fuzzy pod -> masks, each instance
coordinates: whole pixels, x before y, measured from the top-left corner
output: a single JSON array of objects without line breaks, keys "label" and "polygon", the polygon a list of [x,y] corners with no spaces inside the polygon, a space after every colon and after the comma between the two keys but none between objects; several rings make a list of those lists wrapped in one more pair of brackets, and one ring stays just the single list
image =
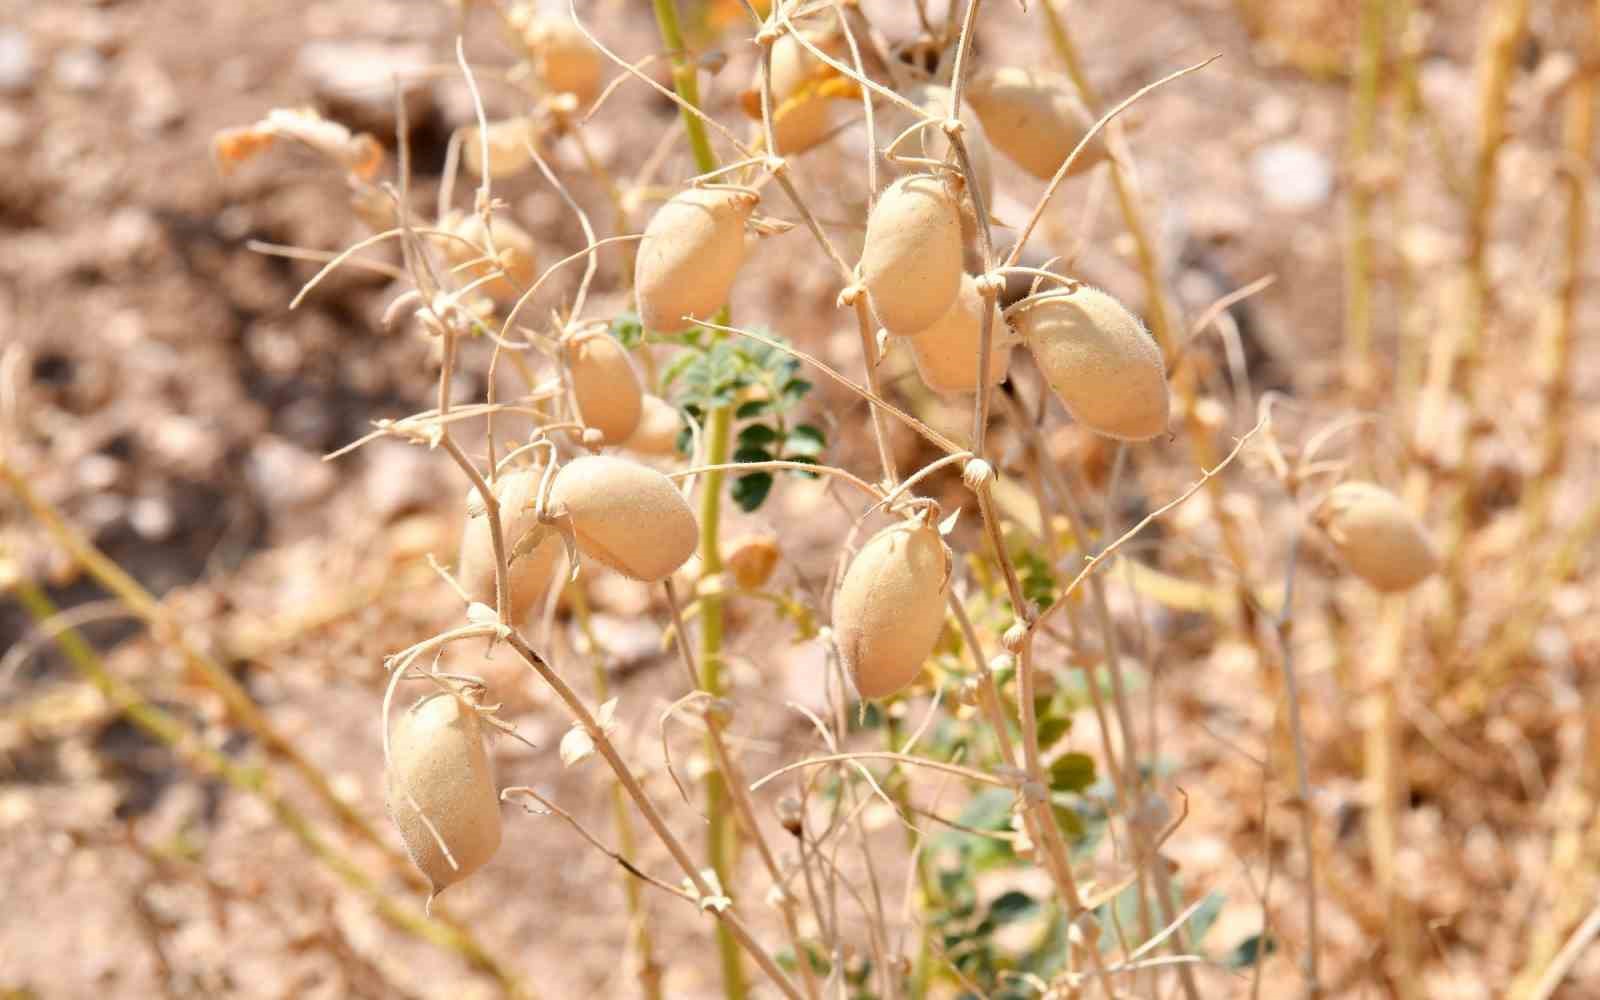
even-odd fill
[{"label": "fuzzy pod", "polygon": [[953,558],[936,527],[920,520],[907,520],[882,529],[863,545],[842,577],[833,598],[832,625],[841,659],[862,699],[880,699],[900,691],[915,680],[938,639],[944,620]]},{"label": "fuzzy pod", "polygon": [[[528,118],[513,118],[488,123],[486,131],[488,150],[489,173],[491,178],[498,179],[514,176],[528,167],[532,163],[526,144],[533,140],[533,124]],[[463,130],[461,134],[460,146],[463,163],[469,177],[481,177],[483,163],[483,144],[478,126],[474,125]]]},{"label": "fuzzy pod", "polygon": [[[972,275],[962,274],[959,294],[944,316],[909,340],[918,372],[927,386],[935,392],[945,394],[977,392],[979,376],[979,353],[984,300]],[[992,315],[989,368],[991,385],[998,385],[1007,376],[1014,335],[995,306],[991,305]]]},{"label": "fuzzy pod", "polygon": [[884,190],[869,215],[860,266],[861,278],[878,319],[892,334],[913,336],[937,321],[949,308],[959,292],[963,265],[960,211],[957,200],[941,179],[929,174],[916,174],[897,180]]},{"label": "fuzzy pod", "polygon": [[1134,314],[1108,293],[1080,285],[1075,290],[1046,292],[1017,304],[1012,321],[1055,394],[1076,420],[1101,435],[1128,441],[1145,440],[1167,432],[1170,406],[1163,358],[1159,346]]},{"label": "fuzzy pod", "polygon": [[[556,579],[564,552],[560,539],[552,532],[529,552],[513,559],[508,566],[508,616],[512,622],[521,622],[545,599]],[[467,496],[469,515],[462,539],[456,578],[472,600],[494,607],[496,596],[495,560],[489,519],[474,488]],[[500,505],[503,543],[508,558],[522,536],[539,524],[532,508],[543,472],[542,465],[507,472],[499,477],[494,487],[495,496]]]},{"label": "fuzzy pod", "polygon": [[644,393],[641,381],[628,353],[617,340],[604,331],[592,330],[573,335],[566,343],[566,364],[580,418],[585,426],[600,430],[606,444],[621,444],[635,432],[641,420]]},{"label": "fuzzy pod", "polygon": [[683,427],[682,416],[677,409],[657,396],[647,394],[643,397],[641,415],[638,425],[630,437],[623,443],[623,447],[642,454],[656,456],[669,456],[677,454],[677,442]]},{"label": "fuzzy pod", "polygon": [[1386,593],[1408,590],[1438,570],[1441,561],[1419,518],[1393,493],[1370,482],[1344,482],[1334,487],[1314,512],[1313,520],[1335,546],[1347,567],[1373,588]]},{"label": "fuzzy pod", "polygon": [[665,475],[637,462],[605,455],[589,455],[574,460],[563,467],[555,478],[551,495],[552,508],[569,514],[580,553],[637,580],[652,583],[666,579],[693,555],[698,541],[698,524],[686,500]]},{"label": "fuzzy pod", "polygon": [[[966,91],[991,143],[1024,170],[1041,179],[1051,179],[1095,122],[1073,92],[1070,83],[1058,76],[1018,67],[1001,67],[974,77]],[[1068,176],[1083,173],[1108,157],[1103,140],[1098,134],[1074,162]]]},{"label": "fuzzy pod", "polygon": [[452,266],[466,265],[460,273],[463,283],[479,279],[496,272],[495,265],[486,259],[490,235],[504,274],[479,286],[479,290],[501,305],[513,304],[537,277],[537,248],[532,236],[515,222],[498,215],[492,217],[486,234],[481,215],[473,213],[450,219],[444,227],[457,238],[439,237],[438,242]]},{"label": "fuzzy pod", "polygon": [[690,324],[683,316],[709,317],[724,305],[745,255],[745,225],[760,197],[753,192],[726,189],[690,188],[676,195],[658,208],[645,230],[636,259],[635,280],[640,318],[646,329],[668,334],[686,329]]},{"label": "fuzzy pod", "polygon": [[[441,692],[426,697],[401,714],[390,733],[386,796],[389,811],[413,862],[433,887],[429,900],[482,867],[495,855],[502,838],[500,803],[478,713],[454,692]],[[441,847],[440,840],[449,849],[449,859]]]},{"label": "fuzzy pod", "polygon": [[565,18],[534,18],[522,28],[524,41],[532,55],[535,76],[546,89],[552,92],[573,95],[581,106],[590,104],[601,91],[604,66],[603,56],[570,20]]}]

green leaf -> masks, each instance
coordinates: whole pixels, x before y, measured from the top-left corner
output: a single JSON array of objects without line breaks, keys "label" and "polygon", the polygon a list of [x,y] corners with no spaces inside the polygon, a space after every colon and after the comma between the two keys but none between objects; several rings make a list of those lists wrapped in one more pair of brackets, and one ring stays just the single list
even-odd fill
[{"label": "green leaf", "polygon": [[1071,729],[1072,721],[1070,716],[1059,716],[1054,715],[1039,718],[1037,728],[1039,747],[1041,751],[1048,750],[1061,740]]},{"label": "green leaf", "polygon": [[[1225,894],[1213,890],[1205,897],[1188,920],[1188,935],[1192,946],[1197,948],[1218,917],[1226,900]],[[1180,911],[1185,905],[1174,886],[1174,901]]]},{"label": "green leaf", "polygon": [[[798,455],[786,455],[785,460],[801,464],[815,465],[819,464],[818,460],[810,456]],[[819,478],[820,474],[801,470],[788,470],[790,474],[796,476],[807,479],[815,479]]]},{"label": "green leaf", "polygon": [[1085,836],[1086,830],[1082,819],[1078,812],[1070,807],[1059,803],[1052,803],[1052,812],[1058,827],[1067,839],[1074,842]]},{"label": "green leaf", "polygon": [[626,312],[618,315],[611,323],[611,333],[627,350],[632,350],[644,341],[645,331],[636,313]]},{"label": "green leaf", "polygon": [[772,404],[770,399],[758,399],[744,402],[738,406],[735,412],[735,417],[741,420],[748,419],[762,414],[769,410]]},{"label": "green leaf", "polygon": [[765,424],[755,423],[743,427],[740,431],[737,438],[740,448],[756,448],[769,444],[777,439],[777,432],[771,427]]},{"label": "green leaf", "polygon": [[1050,765],[1049,782],[1052,790],[1066,792],[1080,792],[1094,784],[1095,778],[1095,760],[1086,754],[1071,752],[1063,755]]},{"label": "green leaf", "polygon": [[996,898],[990,905],[987,918],[997,926],[1032,917],[1039,909],[1039,903],[1021,890],[1011,890]]},{"label": "green leaf", "polygon": [[814,458],[820,455],[826,447],[826,438],[824,432],[813,425],[802,424],[796,426],[789,431],[784,443],[783,452],[786,457],[794,458],[799,457]]},{"label": "green leaf", "polygon": [[813,389],[813,383],[803,379],[795,378],[783,383],[781,390],[781,398],[786,406],[797,402]]},{"label": "green leaf", "polygon": [[774,480],[768,472],[757,472],[741,476],[732,483],[730,491],[733,498],[740,508],[747,513],[753,512],[763,504],[771,489]]},{"label": "green leaf", "polygon": [[1222,958],[1223,964],[1234,969],[1244,969],[1254,966],[1262,957],[1273,954],[1277,950],[1276,939],[1269,934],[1263,933],[1247,938]]},{"label": "green leaf", "polygon": [[732,461],[738,463],[750,463],[771,461],[774,457],[767,449],[760,447],[739,447],[733,452]]}]

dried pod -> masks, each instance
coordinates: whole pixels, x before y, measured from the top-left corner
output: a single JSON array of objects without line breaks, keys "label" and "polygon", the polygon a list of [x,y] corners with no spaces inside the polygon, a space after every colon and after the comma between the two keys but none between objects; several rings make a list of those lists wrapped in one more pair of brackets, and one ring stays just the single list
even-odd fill
[{"label": "dried pod", "polygon": [[[984,299],[972,275],[963,273],[957,298],[939,320],[909,340],[918,371],[927,387],[938,393],[972,393],[977,391],[979,376],[979,353]],[[991,385],[997,385],[1006,378],[1014,336],[995,306],[991,304],[992,314],[989,369]]]},{"label": "dried pod", "polygon": [[[486,131],[488,150],[489,175],[493,178],[498,179],[516,175],[528,167],[531,161],[527,146],[534,139],[533,124],[529,119],[520,117],[488,123]],[[460,142],[461,156],[470,177],[481,176],[483,165],[483,144],[478,126],[474,125],[462,130]]]},{"label": "dried pod", "polygon": [[641,322],[649,330],[666,333],[681,331],[691,325],[683,316],[709,317],[724,305],[745,254],[745,224],[760,197],[753,192],[725,189],[691,188],[677,194],[658,209],[647,226],[636,259],[635,278]]},{"label": "dried pod", "polygon": [[541,18],[522,16],[520,26],[525,44],[532,55],[534,74],[547,91],[574,95],[580,105],[588,105],[601,91],[604,63],[602,56],[570,19],[562,17]]},{"label": "dried pod", "polygon": [[1128,441],[1148,440],[1168,429],[1169,403],[1164,363],[1159,346],[1132,313],[1111,295],[1085,285],[1070,291],[1054,291],[1032,297],[1015,306],[1011,319],[1049,384],[1076,420],[1097,433]]},{"label": "dried pod", "polygon": [[861,547],[840,581],[832,603],[832,626],[843,663],[863,700],[884,698],[914,682],[937,640],[943,624],[953,558],[936,527],[919,518],[894,524],[878,532]]},{"label": "dried pod", "polygon": [[390,735],[386,798],[390,815],[397,826],[413,863],[424,873],[433,888],[430,899],[485,865],[498,850],[502,834],[500,804],[481,722],[475,709],[455,693],[442,692],[426,697],[401,714]]},{"label": "dried pod", "polygon": [[778,538],[771,533],[759,533],[746,536],[735,541],[731,546],[725,561],[728,568],[739,586],[746,589],[757,589],[764,585],[770,578],[781,556]]},{"label": "dried pod", "polygon": [[1419,519],[1394,493],[1369,482],[1344,482],[1333,488],[1314,513],[1314,521],[1338,550],[1348,568],[1374,588],[1385,593],[1407,590],[1437,571],[1441,562]]},{"label": "dried pod", "polygon": [[602,330],[592,329],[574,334],[565,341],[566,362],[580,419],[586,426],[601,431],[605,444],[620,444],[632,435],[640,423],[644,396],[642,383],[628,353],[617,340]]},{"label": "dried pod", "polygon": [[611,456],[593,455],[579,458],[565,465],[555,477],[551,495],[552,508],[569,514],[580,552],[634,579],[653,583],[667,578],[694,554],[698,538],[697,522],[685,498],[662,473],[636,462]]},{"label": "dried pod", "polygon": [[[793,34],[785,34],[773,42],[770,59],[770,76],[777,152],[782,156],[796,154],[814,147],[826,138],[835,124],[830,100],[814,92],[819,83],[830,78],[835,72],[805,48]],[[812,45],[844,62],[849,56],[842,37],[836,32],[806,30],[801,32]],[[751,86],[759,93],[759,75]]]},{"label": "dried pod", "polygon": [[861,277],[879,321],[892,333],[904,336],[915,335],[934,323],[947,311],[959,291],[962,272],[962,243],[959,202],[940,178],[927,174],[916,174],[896,180],[880,196],[869,215],[860,266]]},{"label": "dried pod", "polygon": [[[486,235],[481,215],[473,213],[456,216],[446,220],[442,228],[454,235],[437,237],[437,242],[452,266],[461,268],[463,282],[476,280],[503,270],[504,274],[479,286],[481,291],[500,305],[512,304],[537,277],[537,248],[532,236],[510,219],[497,215],[493,216]],[[488,259],[491,235],[499,266]]]},{"label": "dried pod", "polygon": [[[1019,67],[1001,67],[974,77],[966,91],[991,143],[1023,169],[1041,179],[1051,179],[1095,122],[1073,93],[1071,83],[1057,76]],[[1107,149],[1098,134],[1073,163],[1069,175],[1080,174],[1107,158]]]},{"label": "dried pod", "polygon": [[645,394],[642,399],[642,409],[638,425],[631,436],[623,444],[624,448],[647,455],[666,456],[677,454],[677,442],[683,427],[682,415],[669,403],[653,395]]},{"label": "dried pod", "polygon": [[[564,549],[560,540],[553,531],[529,551],[513,558],[513,552],[521,538],[539,525],[532,508],[543,471],[542,465],[501,474],[493,488],[500,507],[503,543],[508,559],[508,618],[519,623],[547,596],[556,579]],[[489,519],[474,488],[467,495],[469,515],[462,539],[457,574],[458,581],[472,600],[494,606],[496,597],[495,560]]]}]

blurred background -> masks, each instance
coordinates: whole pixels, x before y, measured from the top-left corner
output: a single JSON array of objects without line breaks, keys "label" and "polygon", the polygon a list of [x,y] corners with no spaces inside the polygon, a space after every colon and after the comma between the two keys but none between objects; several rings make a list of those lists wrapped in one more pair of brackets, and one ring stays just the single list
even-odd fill
[{"label": "blurred background", "polygon": [[[0,0],[0,678],[0,996],[498,996],[526,976],[542,996],[636,995],[628,917],[612,864],[554,819],[508,814],[507,842],[488,873],[445,896],[447,923],[421,922],[421,898],[382,809],[379,709],[386,656],[460,619],[456,601],[425,560],[454,558],[467,486],[440,455],[385,439],[330,463],[321,456],[430,403],[438,372],[428,340],[381,317],[399,289],[384,272],[343,268],[288,310],[319,262],[260,252],[262,244],[336,252],[369,234],[339,176],[308,158],[277,154],[223,176],[211,154],[216,132],[303,105],[396,147],[392,72],[405,74],[414,195],[431,205],[452,131],[474,119],[453,55],[459,31],[493,117],[525,112],[526,98],[493,78],[520,59],[484,3]],[[1046,213],[1038,251],[1195,341],[1184,432],[1136,452],[1124,524],[1175,496],[1202,471],[1186,435],[1209,434],[1224,455],[1272,390],[1285,443],[1356,417],[1329,454],[1415,502],[1446,554],[1446,571],[1411,598],[1382,601],[1351,583],[1314,539],[1300,546],[1290,641],[1301,673],[1312,800],[1295,799],[1277,673],[1256,637],[1270,615],[1239,596],[1279,587],[1301,511],[1259,463],[1246,460],[1152,531],[1140,556],[1171,585],[1117,590],[1115,613],[1137,642],[1163,776],[1187,795],[1189,818],[1167,849],[1188,887],[1217,893],[1203,947],[1212,956],[1259,948],[1265,996],[1292,996],[1306,943],[1300,811],[1315,816],[1327,996],[1600,996],[1600,949],[1567,948],[1600,902],[1600,623],[1596,611],[1600,394],[1594,127],[1600,6],[1590,0],[1052,0],[1072,32],[1086,78],[1107,102],[1215,53],[1219,61],[1153,94],[1126,115],[1132,170],[1071,180]],[[605,232],[639,232],[658,191],[694,173],[681,146],[655,157],[677,110],[629,83],[583,129],[540,146]],[[698,821],[660,765],[656,719],[674,691],[658,598],[600,573],[582,583],[629,745],[686,830]],[[787,617],[755,602],[734,608],[734,677],[753,775],[793,758],[810,735],[783,702],[812,699],[824,655]],[[859,346],[832,273],[798,231],[751,256],[732,309],[859,376]],[[527,739],[498,746],[500,783],[533,785],[608,833],[606,781],[554,758],[567,719],[509,663],[480,663]],[[774,586],[814,608],[848,517],[823,490],[780,489],[758,514],[734,516],[724,537],[778,531],[785,552]],[[740,3],[680,0],[710,111],[742,131],[753,58]],[[1375,683],[1393,691],[1400,760],[1390,868],[1376,865],[1364,715]],[[668,996],[716,995],[708,928],[663,897],[650,902]],[[978,61],[1060,68],[1039,5],[987,0],[979,17]],[[494,189],[552,260],[584,245],[573,215],[532,170]],[[795,171],[839,219],[865,204],[864,138],[853,128]],[[828,431],[830,463],[860,470],[875,460],[858,400],[821,385],[804,412]],[[644,0],[579,0],[585,22],[628,60],[661,48]],[[908,357],[889,355],[883,379],[928,422],[964,434],[966,411],[919,390]],[[1104,484],[1114,452],[1071,426],[1049,437],[1052,456]],[[996,219],[1018,226],[1043,186],[1000,163]],[[601,257],[596,314],[627,307],[621,257]],[[910,4],[861,2],[891,41],[917,31]],[[580,663],[592,651],[563,612],[551,645]],[[483,397],[487,352],[463,363],[457,397]],[[1271,281],[1195,329],[1213,302],[1269,277]],[[950,476],[929,487],[952,510],[966,495]],[[933,457],[904,434],[894,440],[907,465]],[[1215,996],[1248,994],[1248,979],[1218,979]],[[563,273],[549,303],[576,287]]]}]

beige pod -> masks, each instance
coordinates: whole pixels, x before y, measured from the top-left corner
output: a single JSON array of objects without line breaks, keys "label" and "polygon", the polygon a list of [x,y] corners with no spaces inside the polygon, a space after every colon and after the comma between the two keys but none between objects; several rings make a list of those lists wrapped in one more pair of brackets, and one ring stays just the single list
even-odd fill
[{"label": "beige pod", "polygon": [[760,197],[752,191],[689,187],[660,206],[645,229],[635,264],[635,283],[641,320],[646,329],[666,333],[679,332],[691,324],[684,317],[710,318],[726,301],[745,254],[745,225]]},{"label": "beige pod", "polygon": [[882,699],[908,686],[917,678],[943,627],[953,557],[936,528],[919,518],[894,524],[878,532],[861,547],[841,579],[832,602],[832,626],[842,661],[862,699]]},{"label": "beige pod", "polygon": [[1369,482],[1345,482],[1334,487],[1314,512],[1314,521],[1338,550],[1348,568],[1372,587],[1383,592],[1396,592],[1409,589],[1438,570],[1441,562],[1418,517],[1392,492]]},{"label": "beige pod", "polygon": [[[527,146],[533,139],[532,122],[526,118],[515,118],[488,123],[485,133],[487,137],[489,176],[496,179],[515,176],[532,163]],[[483,142],[477,125],[462,129],[460,146],[463,163],[470,177],[481,177],[483,166]]]},{"label": "beige pod", "polygon": [[683,426],[682,416],[677,409],[657,396],[647,394],[643,396],[641,416],[638,425],[630,437],[623,443],[623,447],[642,454],[656,456],[668,456],[677,454],[677,442]]},{"label": "beige pod", "polygon": [[532,54],[534,74],[546,90],[573,95],[581,105],[590,104],[601,90],[604,64],[602,56],[569,18],[563,17],[533,18],[523,29],[524,42]]},{"label": "beige pod", "polygon": [[[509,621],[521,623],[542,602],[555,582],[564,550],[561,542],[553,530],[533,550],[511,560],[508,566]],[[489,519],[474,488],[467,495],[469,515],[463,534],[457,573],[457,580],[472,600],[494,607],[496,595],[495,560]],[[502,539],[508,559],[519,539],[538,524],[532,508],[543,472],[542,465],[501,474],[493,488],[501,509]]]},{"label": "beige pod", "polygon": [[1097,433],[1127,441],[1146,440],[1168,431],[1169,400],[1164,363],[1159,346],[1137,318],[1113,296],[1088,286],[1078,286],[1074,291],[1051,291],[1024,300],[1011,310],[1012,322],[1052,389],[1075,419]]},{"label": "beige pod", "polygon": [[[979,354],[984,300],[972,275],[963,273],[957,298],[943,317],[909,340],[918,372],[926,385],[936,393],[976,393],[979,379]],[[1003,319],[997,307],[991,304],[992,315],[989,368],[991,385],[998,385],[1007,376],[1014,335]]]},{"label": "beige pod", "polygon": [[430,881],[432,898],[485,865],[500,847],[502,834],[500,802],[480,720],[475,710],[455,693],[443,692],[427,696],[401,714],[390,732],[386,796],[390,816],[399,830],[412,861]]},{"label": "beige pod", "polygon": [[570,514],[579,552],[636,580],[655,583],[671,575],[693,555],[698,541],[698,524],[685,498],[665,475],[637,462],[606,455],[589,455],[571,461],[558,472],[552,488],[551,504],[554,511]]},{"label": "beige pod", "polygon": [[[797,154],[816,146],[827,137],[834,124],[831,102],[826,98],[814,95],[787,103],[810,85],[827,77],[831,69],[804,47],[793,33],[785,33],[773,43],[770,58],[770,76],[777,152],[781,155]],[[808,42],[842,62],[847,61],[844,42],[835,32],[802,31]],[[759,67],[752,88],[759,94]]]},{"label": "beige pod", "polygon": [[642,383],[627,351],[617,340],[602,330],[589,330],[572,335],[565,343],[565,360],[580,418],[584,425],[601,431],[607,445],[621,444],[635,432],[641,420],[644,393]]},{"label": "beige pod", "polygon": [[[1071,83],[1058,76],[1018,67],[1000,67],[974,77],[966,91],[991,143],[1022,168],[1040,179],[1050,179],[1093,126],[1094,121],[1072,91]],[[1107,152],[1102,138],[1098,134],[1074,162],[1068,176],[1082,173],[1107,158]]]},{"label": "beige pod", "polygon": [[[504,274],[479,286],[479,290],[501,305],[513,304],[537,277],[537,250],[532,236],[511,220],[495,214],[491,219],[487,233],[493,237],[494,250]],[[463,284],[496,273],[496,266],[486,258],[490,245],[480,214],[466,214],[449,219],[444,228],[455,237],[438,237],[438,241],[452,267],[464,266],[458,273]]]},{"label": "beige pod", "polygon": [[962,274],[962,239],[958,201],[941,179],[929,174],[916,174],[895,181],[882,192],[869,215],[860,266],[861,277],[878,320],[893,334],[908,336],[917,334],[938,320],[956,298]]}]

